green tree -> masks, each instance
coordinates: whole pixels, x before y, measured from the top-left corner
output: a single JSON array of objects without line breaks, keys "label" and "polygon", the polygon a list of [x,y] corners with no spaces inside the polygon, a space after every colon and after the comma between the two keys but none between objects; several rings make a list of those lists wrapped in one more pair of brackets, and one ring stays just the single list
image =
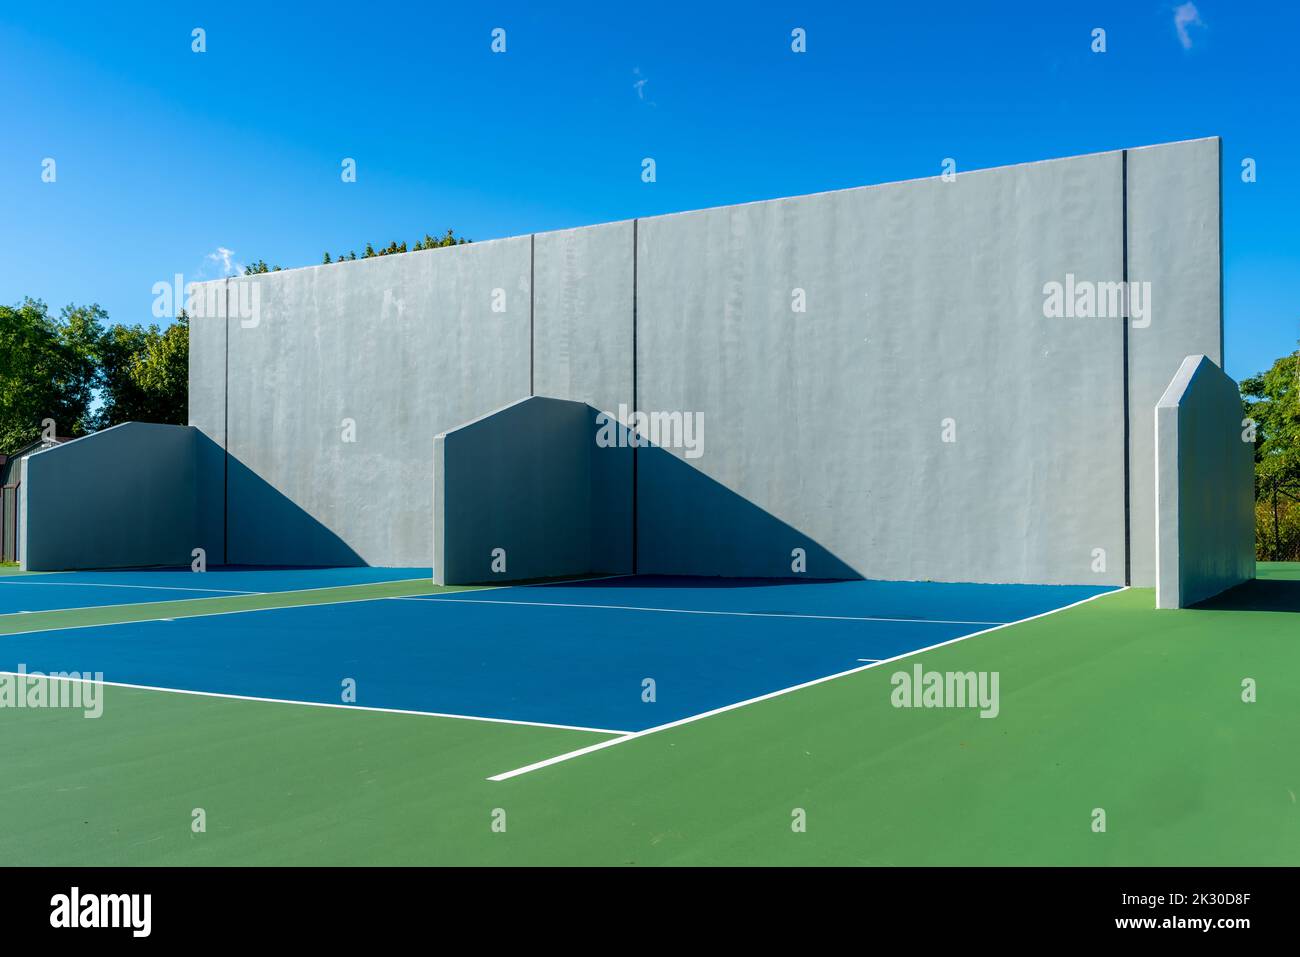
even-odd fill
[{"label": "green tree", "polygon": [[1271,520],[1272,529],[1264,529],[1272,543],[1271,558],[1278,561],[1282,556],[1281,514],[1300,502],[1300,351],[1276,360],[1268,371],[1242,381],[1241,386],[1244,414],[1256,423],[1255,465],[1257,502],[1265,506]]},{"label": "green tree", "polygon": [[187,418],[189,316],[182,312],[175,323],[161,330],[155,323],[147,327],[134,327],[116,324],[106,330],[100,340],[98,352],[102,376],[102,403],[95,425],[103,428],[129,421],[141,421],[168,424],[186,424]]},{"label": "green tree", "polygon": [[92,405],[99,376],[95,352],[106,314],[98,305],[65,308],[58,319],[49,316],[47,304],[30,298],[15,306],[0,306],[0,449],[11,451],[39,437],[44,419],[53,419],[57,435],[82,435],[93,429]]},{"label": "green tree", "polygon": [[159,332],[154,325],[149,327],[144,348],[133,357],[131,372],[132,379],[149,401],[150,406],[145,413],[145,421],[182,425],[188,422],[188,390],[189,324],[188,316],[182,311],[176,322]]},{"label": "green tree", "polygon": [[149,401],[132,377],[131,370],[135,356],[146,348],[147,331],[140,327],[115,324],[106,329],[100,340],[97,352],[101,373],[101,406],[96,417],[96,426],[102,428],[128,421],[146,420],[143,412],[149,405]]}]

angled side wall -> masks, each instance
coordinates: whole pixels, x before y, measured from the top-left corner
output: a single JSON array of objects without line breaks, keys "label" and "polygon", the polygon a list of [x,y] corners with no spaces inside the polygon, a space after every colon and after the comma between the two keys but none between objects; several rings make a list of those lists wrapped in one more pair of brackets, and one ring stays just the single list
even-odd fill
[{"label": "angled side wall", "polygon": [[609,487],[609,470],[596,467],[602,456],[616,450],[596,446],[595,411],[586,404],[534,395],[435,437],[433,445],[433,579],[439,584],[506,582],[610,572],[602,563],[610,553],[609,538],[625,542],[628,532],[609,520],[608,501],[628,496],[629,489],[622,483]]},{"label": "angled side wall", "polygon": [[130,422],[26,456],[23,461],[19,530],[22,568],[35,571],[189,564],[196,544],[196,432],[190,427]]},{"label": "angled side wall", "polygon": [[1205,355],[1187,356],[1156,405],[1154,414],[1156,498],[1156,587],[1158,608],[1180,608],[1201,601],[1255,577],[1255,530],[1253,488],[1253,444],[1242,441],[1241,404],[1237,384]]}]

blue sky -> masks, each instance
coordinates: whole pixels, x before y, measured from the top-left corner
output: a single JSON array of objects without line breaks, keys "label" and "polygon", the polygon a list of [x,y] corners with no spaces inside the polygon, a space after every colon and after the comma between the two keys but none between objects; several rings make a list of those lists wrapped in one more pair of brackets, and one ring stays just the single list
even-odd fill
[{"label": "blue sky", "polygon": [[[1223,136],[1227,371],[1240,379],[1295,348],[1300,332],[1300,110],[1297,93],[1300,5],[1127,0],[1113,3],[827,4],[765,3],[705,4],[392,4],[9,4],[0,14],[0,224],[0,302],[40,297],[53,306],[98,301],[116,322],[151,322],[152,285],[181,271],[188,280],[223,275],[223,249],[232,263],[315,264],[322,254],[454,229],[479,239],[937,174],[944,156],[969,169],[1211,135]],[[808,53],[789,51],[793,27],[807,29]],[[656,157],[658,182],[641,183],[640,160]],[[357,159],[357,183],[340,182],[341,158]],[[1258,182],[1240,182],[1242,157],[1258,161]],[[492,55],[490,31],[507,30],[507,54]],[[57,183],[40,182],[43,158],[57,160]],[[207,31],[207,53],[190,52],[194,27]],[[1089,50],[1094,27],[1107,30],[1107,52]]]}]

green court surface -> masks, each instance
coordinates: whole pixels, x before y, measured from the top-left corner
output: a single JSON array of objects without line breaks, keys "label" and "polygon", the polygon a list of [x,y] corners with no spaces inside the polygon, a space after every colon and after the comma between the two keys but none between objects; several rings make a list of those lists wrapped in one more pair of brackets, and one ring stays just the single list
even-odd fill
[{"label": "green court surface", "polygon": [[[0,710],[0,863],[9,865],[394,864],[800,864],[1295,865],[1300,857],[1300,565],[1260,564],[1260,579],[1198,610],[1155,611],[1152,591],[1136,589],[638,738],[497,783],[487,777],[610,738],[596,733],[412,715],[369,712],[108,687],[103,717],[86,721],[78,710]],[[975,710],[895,709],[890,676],[915,664],[937,671],[994,671],[1000,674],[1000,714],[983,720]],[[206,812],[207,832],[191,832],[193,809]],[[1257,702],[1241,701],[1245,678],[1257,683]],[[806,833],[791,830],[795,808],[806,813]],[[118,620],[122,607],[78,611]],[[1105,833],[1091,830],[1096,808],[1106,811]],[[504,811],[505,833],[492,830]]]}]

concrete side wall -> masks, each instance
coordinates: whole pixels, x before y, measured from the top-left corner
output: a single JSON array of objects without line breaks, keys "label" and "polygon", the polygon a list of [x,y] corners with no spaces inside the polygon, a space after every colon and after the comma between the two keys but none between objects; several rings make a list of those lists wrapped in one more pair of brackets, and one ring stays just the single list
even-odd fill
[{"label": "concrete side wall", "polygon": [[1188,354],[1202,354],[1222,367],[1221,261],[1220,248],[1220,140],[1213,138],[1127,151],[1129,281],[1151,282],[1150,325],[1129,328],[1130,493],[1131,503],[1132,583],[1142,588],[1155,585],[1155,547],[1154,444],[1152,408]]},{"label": "concrete side wall", "polygon": [[[190,322],[188,423],[196,430],[196,546],[205,548],[211,565],[225,562],[225,473],[226,349],[227,324],[223,315],[192,316]],[[204,284],[194,294],[204,302],[225,300],[227,279]]]},{"label": "concrete side wall", "polygon": [[[647,219],[638,224],[638,368],[640,409],[693,412],[704,419],[703,455],[690,461],[680,449],[642,450],[638,458],[640,570],[721,575],[792,575],[792,549],[807,550],[807,576],[1022,582],[1122,584],[1124,571],[1123,370],[1121,321],[1044,318],[1044,283],[1075,276],[1119,280],[1122,270],[1121,156],[1110,153],[926,180]],[[1094,571],[1096,548],[1106,552],[1105,571]],[[795,311],[799,289],[807,311]]]},{"label": "concrete side wall", "polygon": [[432,502],[429,490],[434,436],[529,394],[530,240],[524,237],[290,271],[231,282],[231,300],[242,282],[258,290],[239,301],[258,308],[255,322],[234,315],[229,321],[228,556],[231,563],[426,565],[431,561]]},{"label": "concrete side wall", "polygon": [[1253,488],[1253,444],[1242,441],[1241,406],[1237,384],[1206,356],[1187,356],[1156,406],[1154,414],[1156,497],[1157,608],[1178,608],[1193,604],[1255,577],[1255,534]]},{"label": "concrete side wall", "polygon": [[[618,416],[620,406],[633,407],[633,223],[629,221],[536,235],[534,259],[535,307],[534,322],[534,393],[554,396],[589,404],[594,409]],[[593,460],[593,492],[599,499],[592,506],[606,532],[594,539],[593,565],[614,574],[632,571],[632,450],[626,447],[602,449]]]},{"label": "concrete side wall", "polygon": [[[518,581],[537,578],[575,576],[593,572],[591,469],[591,450],[594,446],[590,409],[585,403],[532,396],[434,438],[433,491],[433,531],[434,581],[441,584]],[[504,551],[504,568],[494,568],[495,550]]]},{"label": "concrete side wall", "polygon": [[22,568],[35,571],[189,564],[196,541],[196,431],[188,427],[142,423],[127,423],[29,455],[24,458],[19,520]]}]

